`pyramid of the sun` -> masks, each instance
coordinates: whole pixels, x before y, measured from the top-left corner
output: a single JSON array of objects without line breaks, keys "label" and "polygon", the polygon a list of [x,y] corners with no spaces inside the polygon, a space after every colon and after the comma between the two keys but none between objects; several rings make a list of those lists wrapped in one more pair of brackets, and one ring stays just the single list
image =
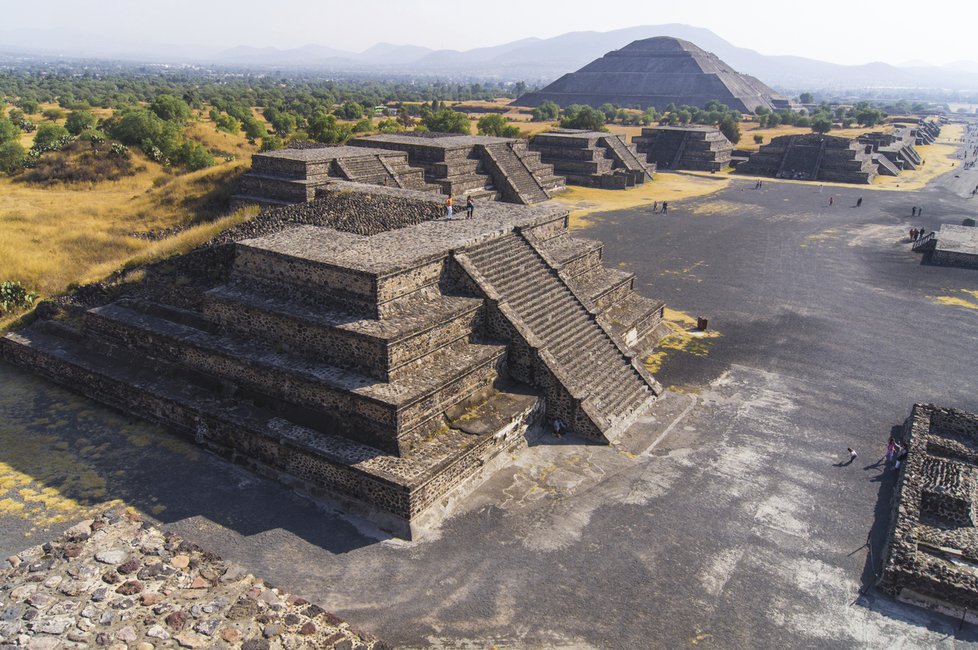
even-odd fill
[{"label": "pyramid of the sun", "polygon": [[624,107],[665,109],[670,103],[703,107],[709,100],[717,100],[736,110],[752,112],[759,106],[775,109],[788,106],[787,101],[758,79],[737,72],[716,56],[687,41],[669,37],[656,37],[633,42],[622,49],[611,51],[577,71],[565,75],[540,91],[528,93],[513,101],[515,105],[536,107],[548,99],[563,107],[573,104],[596,106],[609,103]]}]

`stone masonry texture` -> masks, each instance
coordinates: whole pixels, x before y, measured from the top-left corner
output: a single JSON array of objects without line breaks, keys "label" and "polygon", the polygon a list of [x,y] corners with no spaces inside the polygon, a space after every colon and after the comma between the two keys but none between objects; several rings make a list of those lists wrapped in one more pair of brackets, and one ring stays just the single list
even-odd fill
[{"label": "stone masonry texture", "polygon": [[199,648],[255,650],[382,650],[390,646],[352,631],[348,625],[315,604],[272,587],[234,563],[228,562],[171,533],[161,531],[141,521],[133,512],[120,507],[74,525],[54,541],[27,549],[7,559],[0,571],[0,648],[23,648],[45,650],[103,647],[113,650],[152,650],[158,648]]}]

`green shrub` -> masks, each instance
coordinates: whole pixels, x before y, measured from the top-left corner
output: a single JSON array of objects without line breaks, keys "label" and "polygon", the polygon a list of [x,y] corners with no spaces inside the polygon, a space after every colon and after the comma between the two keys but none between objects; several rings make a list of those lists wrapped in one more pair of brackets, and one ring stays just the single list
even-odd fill
[{"label": "green shrub", "polygon": [[762,144],[764,139],[762,135],[755,135],[754,134],[753,139],[756,144]]},{"label": "green shrub", "polygon": [[480,118],[477,123],[478,133],[483,135],[512,138],[519,137],[520,131],[518,127],[508,124],[505,118],[498,114],[489,114]]},{"label": "green shrub", "polygon": [[74,135],[78,135],[84,131],[94,128],[97,122],[97,118],[89,111],[85,110],[76,110],[69,114],[66,121],[65,126],[69,133]]},{"label": "green shrub", "polygon": [[16,140],[11,140],[0,144],[0,172],[12,174],[23,168],[26,156],[26,151]]},{"label": "green shrub", "polygon": [[4,313],[9,313],[18,309],[29,309],[39,297],[38,293],[30,292],[18,282],[14,281],[5,281],[0,284],[0,310]]}]

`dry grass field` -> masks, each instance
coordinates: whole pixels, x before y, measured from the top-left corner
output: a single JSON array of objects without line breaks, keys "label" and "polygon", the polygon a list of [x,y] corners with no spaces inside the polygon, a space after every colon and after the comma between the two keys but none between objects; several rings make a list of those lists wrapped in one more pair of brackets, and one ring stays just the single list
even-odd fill
[{"label": "dry grass field", "polygon": [[[225,215],[232,180],[246,169],[257,146],[249,144],[244,136],[218,132],[210,122],[198,121],[189,124],[184,134],[216,153],[218,165],[187,174],[165,169],[135,151],[131,153],[136,174],[117,181],[45,185],[27,183],[14,177],[0,176],[0,281],[15,280],[44,297],[62,293],[71,285],[97,281],[122,267],[156,259],[195,247],[222,230],[254,215],[252,210]],[[157,241],[138,237],[133,234],[179,228],[180,233]],[[20,140],[25,147],[31,146],[34,134],[25,134]],[[17,317],[13,316],[0,320],[0,328]],[[101,118],[112,112],[96,109]],[[37,114],[31,118],[38,123],[45,121]],[[223,156],[235,158],[228,163]]]}]

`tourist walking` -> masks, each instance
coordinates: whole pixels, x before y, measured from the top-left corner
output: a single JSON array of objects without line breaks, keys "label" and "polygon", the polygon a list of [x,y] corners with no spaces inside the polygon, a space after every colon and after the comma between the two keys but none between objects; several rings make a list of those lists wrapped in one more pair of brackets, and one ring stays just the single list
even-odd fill
[{"label": "tourist walking", "polygon": [[657,213],[658,211],[658,201],[654,201],[652,209],[653,213]]},{"label": "tourist walking", "polygon": [[887,463],[893,462],[896,455],[897,444],[893,437],[890,437],[886,446],[886,450],[885,455]]},{"label": "tourist walking", "polygon": [[662,204],[662,213],[665,214],[667,213],[668,206],[668,202],[666,201],[665,200]]},{"label": "tourist walking", "polygon": [[446,201],[447,213],[447,217],[450,218],[453,216],[453,196],[449,195]]},{"label": "tourist walking", "polygon": [[844,464],[850,464],[856,459],[858,455],[856,451],[852,448],[848,446],[847,450],[849,457],[848,461]]},{"label": "tourist walking", "polygon": [[471,219],[474,213],[474,204],[472,200],[471,196],[467,196],[466,201],[466,207],[465,205],[467,215],[466,218]]},{"label": "tourist walking", "polygon": [[917,209],[915,205],[913,208],[912,206],[912,217],[915,217],[916,215],[916,211]]},{"label": "tourist walking", "polygon": [[856,207],[860,207],[862,204],[863,198],[861,197],[857,198]]},{"label": "tourist walking", "polygon": [[897,452],[896,459],[894,465],[894,469],[899,469],[900,465],[905,462],[908,455],[908,449],[902,449]]},{"label": "tourist walking", "polygon": [[829,204],[827,204],[831,207],[832,206],[834,201],[834,197],[832,196],[830,196],[829,200]]}]

